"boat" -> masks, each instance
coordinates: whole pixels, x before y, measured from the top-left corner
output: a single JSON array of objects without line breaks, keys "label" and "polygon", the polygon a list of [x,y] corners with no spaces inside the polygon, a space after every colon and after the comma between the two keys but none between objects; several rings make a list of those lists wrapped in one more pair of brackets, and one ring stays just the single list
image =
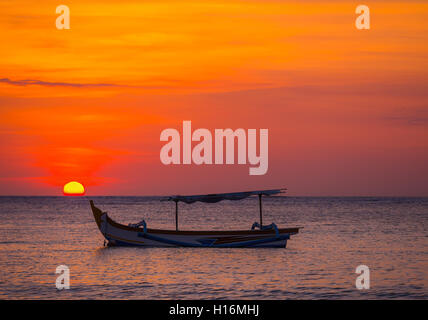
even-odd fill
[{"label": "boat", "polygon": [[[110,246],[133,246],[156,247],[213,247],[217,248],[232,247],[240,248],[247,247],[278,247],[285,248],[290,236],[299,233],[299,227],[287,228],[279,228],[273,223],[267,225],[263,225],[262,214],[262,197],[284,193],[286,189],[251,191],[230,193],[184,196],[172,196],[161,200],[171,201],[175,202],[175,214],[176,230],[172,230],[152,229],[147,227],[147,223],[143,220],[138,223],[126,225],[118,223],[109,217],[109,215],[94,205],[94,201],[90,200],[90,205],[97,225],[105,240],[105,245]],[[210,203],[214,203],[225,200],[241,200],[253,196],[258,196],[259,200],[259,207],[260,221],[254,223],[251,228],[247,230],[201,231],[179,230],[178,225],[178,206],[179,202],[190,204],[197,202]]]}]

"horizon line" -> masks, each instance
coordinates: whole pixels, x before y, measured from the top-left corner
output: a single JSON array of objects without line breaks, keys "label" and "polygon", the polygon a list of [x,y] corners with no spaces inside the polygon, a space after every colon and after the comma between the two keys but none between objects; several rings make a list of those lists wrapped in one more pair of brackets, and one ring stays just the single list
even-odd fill
[{"label": "horizon line", "polygon": [[[315,197],[321,198],[336,197],[345,197],[352,198],[350,197],[385,198],[428,198],[428,195],[276,195],[268,197]],[[91,197],[168,197],[172,195],[170,194],[166,195],[86,195],[78,196],[56,195],[0,195],[0,197],[55,197],[74,198],[78,198],[82,197],[86,198]]]}]

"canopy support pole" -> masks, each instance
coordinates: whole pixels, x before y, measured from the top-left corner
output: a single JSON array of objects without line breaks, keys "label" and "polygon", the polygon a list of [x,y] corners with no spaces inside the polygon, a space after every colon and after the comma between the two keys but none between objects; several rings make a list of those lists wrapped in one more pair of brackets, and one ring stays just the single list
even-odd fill
[{"label": "canopy support pole", "polygon": [[176,208],[175,209],[175,213],[176,227],[176,231],[178,231],[178,201],[175,201]]},{"label": "canopy support pole", "polygon": [[262,222],[262,194],[257,195],[259,196],[259,202],[260,218],[260,227],[261,229],[263,225]]}]

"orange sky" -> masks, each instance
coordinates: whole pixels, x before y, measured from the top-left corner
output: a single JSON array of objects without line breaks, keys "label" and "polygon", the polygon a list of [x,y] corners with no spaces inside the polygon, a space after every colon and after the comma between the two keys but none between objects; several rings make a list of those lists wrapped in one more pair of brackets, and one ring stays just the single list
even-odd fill
[{"label": "orange sky", "polygon": [[[130,2],[107,0],[65,1],[71,12],[71,30],[57,30],[55,26],[57,1],[0,1],[0,195],[61,195],[64,183],[74,180],[84,183],[88,195],[153,195],[235,191],[286,186],[292,195],[428,195],[428,78],[428,3],[424,1],[366,1],[371,11],[371,29],[363,31],[354,28],[356,1],[139,1]],[[181,128],[182,120],[191,120],[194,128],[269,128],[269,170],[265,176],[248,176],[248,166],[163,166],[159,159],[161,131],[166,128]]]}]

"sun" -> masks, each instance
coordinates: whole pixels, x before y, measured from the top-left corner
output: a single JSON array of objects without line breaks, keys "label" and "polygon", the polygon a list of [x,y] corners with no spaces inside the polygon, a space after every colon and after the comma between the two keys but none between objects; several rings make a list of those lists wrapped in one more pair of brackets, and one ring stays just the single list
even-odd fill
[{"label": "sun", "polygon": [[85,191],[85,190],[82,184],[78,182],[74,181],[72,181],[67,183],[66,183],[63,188],[63,191],[64,195],[69,196],[79,196],[84,195]]}]

